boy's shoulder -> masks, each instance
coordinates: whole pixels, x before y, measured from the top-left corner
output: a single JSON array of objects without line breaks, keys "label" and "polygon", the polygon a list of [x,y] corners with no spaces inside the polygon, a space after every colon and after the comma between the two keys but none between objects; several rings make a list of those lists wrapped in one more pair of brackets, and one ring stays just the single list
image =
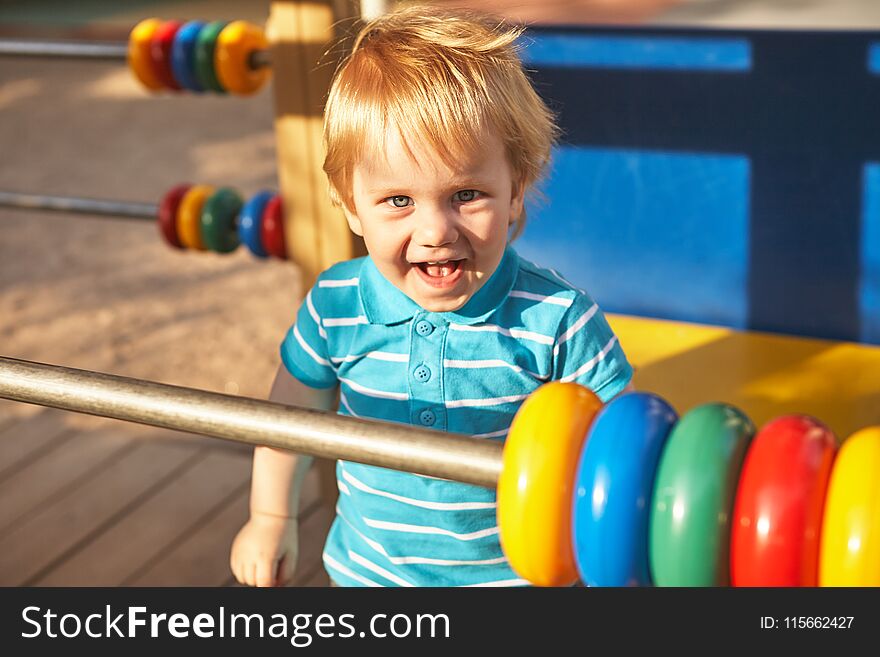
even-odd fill
[{"label": "boy's shoulder", "polygon": [[319,313],[337,310],[341,308],[349,309],[359,306],[360,294],[359,280],[365,257],[361,257],[354,259],[337,263],[320,273],[307,296],[309,301],[317,308]]},{"label": "boy's shoulder", "polygon": [[316,287],[333,287],[335,283],[345,282],[349,282],[359,277],[361,269],[368,256],[364,256],[355,259],[338,262],[322,272],[318,277],[316,283]]},{"label": "boy's shoulder", "polygon": [[519,272],[514,286],[515,290],[529,294],[558,299],[561,301],[572,302],[579,298],[585,301],[592,301],[588,293],[573,284],[555,270],[540,265],[519,256]]}]

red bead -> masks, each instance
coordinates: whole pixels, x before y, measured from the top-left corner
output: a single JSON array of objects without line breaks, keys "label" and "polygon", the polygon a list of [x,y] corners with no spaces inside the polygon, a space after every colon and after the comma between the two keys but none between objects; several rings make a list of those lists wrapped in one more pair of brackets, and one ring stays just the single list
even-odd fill
[{"label": "red bead", "polygon": [[173,76],[171,62],[171,54],[173,42],[177,32],[183,24],[181,21],[167,21],[157,29],[151,40],[150,47],[151,60],[156,77],[169,89],[176,90],[182,89]]},{"label": "red bead", "polygon": [[284,216],[281,197],[276,194],[267,204],[263,214],[261,228],[261,237],[264,248],[270,254],[282,259],[287,259],[287,253],[284,230]]},{"label": "red bead", "polygon": [[837,447],[836,439],[829,429],[813,418],[801,415],[789,415],[775,419],[763,427],[753,440],[746,456],[739,480],[733,516],[731,542],[731,578],[733,586],[817,586],[820,534],[826,491]]},{"label": "red bead", "polygon": [[166,242],[173,247],[181,249],[184,248],[179,239],[177,232],[177,223],[176,219],[179,206],[182,199],[192,186],[188,184],[181,184],[168,191],[163,197],[159,205],[158,214],[158,223],[161,234]]}]

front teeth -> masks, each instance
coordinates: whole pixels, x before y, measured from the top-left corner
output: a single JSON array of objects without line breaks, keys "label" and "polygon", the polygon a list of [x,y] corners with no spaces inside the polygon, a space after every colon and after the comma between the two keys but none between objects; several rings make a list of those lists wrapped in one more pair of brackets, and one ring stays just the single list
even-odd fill
[{"label": "front teeth", "polygon": [[449,260],[446,260],[442,261],[428,262],[425,264],[432,265],[440,265],[445,264],[449,262]]}]

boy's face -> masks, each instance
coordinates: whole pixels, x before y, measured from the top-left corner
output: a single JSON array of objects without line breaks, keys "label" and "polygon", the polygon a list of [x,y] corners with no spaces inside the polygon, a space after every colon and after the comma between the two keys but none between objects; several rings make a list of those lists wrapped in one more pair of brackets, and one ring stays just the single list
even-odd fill
[{"label": "boy's face", "polygon": [[353,211],[345,211],[351,230],[364,238],[366,246],[378,269],[387,279],[426,311],[442,312],[460,309],[490,277],[500,262],[506,245],[509,225],[522,213],[524,186],[514,181],[501,140],[493,134],[487,135],[482,148],[457,162],[454,168],[449,168],[432,148],[412,143],[413,158],[408,152],[396,131],[390,131],[386,141],[385,160],[359,162],[353,169]]}]

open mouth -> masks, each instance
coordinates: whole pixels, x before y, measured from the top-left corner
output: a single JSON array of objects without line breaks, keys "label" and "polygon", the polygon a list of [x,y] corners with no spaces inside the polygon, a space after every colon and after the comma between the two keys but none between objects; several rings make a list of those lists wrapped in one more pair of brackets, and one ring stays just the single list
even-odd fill
[{"label": "open mouth", "polygon": [[432,278],[445,278],[455,273],[459,270],[462,260],[448,260],[436,262],[425,262],[415,263],[418,268],[426,275]]},{"label": "open mouth", "polygon": [[429,285],[436,288],[447,288],[456,284],[461,277],[463,270],[464,259],[452,260],[420,262],[413,263],[414,268],[418,271],[421,279]]}]

